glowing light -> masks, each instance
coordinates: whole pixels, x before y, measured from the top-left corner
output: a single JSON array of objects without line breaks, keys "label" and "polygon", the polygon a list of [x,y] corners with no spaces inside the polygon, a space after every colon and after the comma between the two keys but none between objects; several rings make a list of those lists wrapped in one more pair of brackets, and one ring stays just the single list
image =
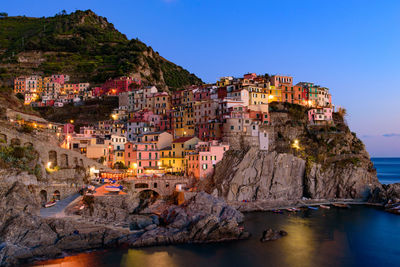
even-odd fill
[{"label": "glowing light", "polygon": [[74,121],[72,118],[70,121],[71,124],[75,122]]},{"label": "glowing light", "polygon": [[47,164],[47,168],[51,168],[51,164],[53,163],[49,162]]},{"label": "glowing light", "polygon": [[157,164],[159,166],[161,166],[161,162],[159,160]]},{"label": "glowing light", "polygon": [[298,150],[299,148],[300,150],[299,140],[297,139],[295,139],[292,145],[292,147]]},{"label": "glowing light", "polygon": [[111,115],[111,116],[113,120],[117,120],[118,119],[118,115],[114,114]]},{"label": "glowing light", "polygon": [[134,163],[133,166],[134,169],[138,168],[137,167],[137,163]]}]

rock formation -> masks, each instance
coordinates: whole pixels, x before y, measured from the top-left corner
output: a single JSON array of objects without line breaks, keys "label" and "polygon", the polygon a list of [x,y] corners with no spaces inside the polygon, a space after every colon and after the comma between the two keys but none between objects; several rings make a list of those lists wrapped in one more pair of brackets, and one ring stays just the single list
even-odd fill
[{"label": "rock formation", "polygon": [[[222,161],[217,164],[214,176],[208,180],[199,184],[199,188],[203,189],[217,196],[222,196],[228,201],[238,202],[249,201],[286,201],[293,202],[302,198],[321,199],[367,199],[373,190],[381,186],[378,180],[370,158],[361,141],[349,129],[345,123],[343,116],[337,113],[334,114],[334,125],[307,125],[306,108],[296,105],[276,104],[270,105],[274,110],[270,113],[271,123],[267,130],[269,134],[269,150],[265,151],[243,142],[240,148],[228,151]],[[295,139],[299,145],[298,149],[292,146]]]},{"label": "rock formation", "polygon": [[[112,247],[124,244],[132,246],[137,246],[191,242],[205,242],[231,240],[248,236],[239,225],[243,220],[242,214],[226,204],[223,200],[217,199],[205,193],[199,193],[188,196],[188,200],[182,206],[166,205],[167,209],[159,216],[153,214],[141,215],[133,213],[137,203],[130,203],[130,197],[118,199],[105,198],[94,201],[91,206],[92,211],[84,212],[82,217],[78,219],[74,216],[68,216],[64,218],[43,218],[39,216],[40,202],[37,196],[37,186],[33,185],[27,186],[18,181],[13,183],[0,183],[0,265],[11,266],[20,264],[34,259],[59,257],[63,252],[79,252],[90,249]],[[129,221],[132,231],[128,228],[116,227],[114,223]]]},{"label": "rock formation", "polygon": [[276,240],[288,235],[288,234],[286,231],[282,230],[279,231],[271,229],[268,229],[264,231],[260,240],[261,242],[272,241]]}]

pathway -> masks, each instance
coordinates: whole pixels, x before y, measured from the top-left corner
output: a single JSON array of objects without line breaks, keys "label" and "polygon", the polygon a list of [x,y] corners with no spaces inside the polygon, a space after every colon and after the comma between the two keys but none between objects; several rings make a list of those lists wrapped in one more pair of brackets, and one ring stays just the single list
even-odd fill
[{"label": "pathway", "polygon": [[54,206],[47,208],[42,208],[40,211],[40,216],[45,217],[54,217],[58,218],[66,216],[64,212],[66,207],[70,205],[72,203],[80,199],[79,197],[82,196],[78,193],[76,193],[61,200],[57,202]]}]

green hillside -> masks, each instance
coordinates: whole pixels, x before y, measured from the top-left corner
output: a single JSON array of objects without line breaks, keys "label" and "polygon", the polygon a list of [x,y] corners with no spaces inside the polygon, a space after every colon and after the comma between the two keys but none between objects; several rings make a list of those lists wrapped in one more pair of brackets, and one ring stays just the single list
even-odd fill
[{"label": "green hillside", "polygon": [[137,39],[130,40],[103,17],[97,15],[89,10],[79,11],[69,14],[61,13],[53,17],[44,18],[12,17],[0,17],[0,83],[9,85],[15,75],[31,74],[35,73],[45,75],[56,73],[68,73],[74,81],[87,81],[97,84],[104,82],[107,78],[128,75],[141,79],[145,82],[158,85],[164,89],[166,85],[173,90],[191,84],[201,84],[201,80],[181,67],[163,58],[150,47]]}]

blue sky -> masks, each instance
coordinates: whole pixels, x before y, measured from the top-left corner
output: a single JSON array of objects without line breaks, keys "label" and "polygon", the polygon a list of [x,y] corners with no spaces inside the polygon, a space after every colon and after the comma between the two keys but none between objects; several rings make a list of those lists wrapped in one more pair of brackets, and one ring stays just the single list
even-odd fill
[{"label": "blue sky", "polygon": [[78,9],[91,9],[101,16],[105,16],[119,30],[130,38],[138,38],[151,46],[164,57],[186,68],[207,82],[214,82],[218,77],[228,75],[240,76],[248,72],[292,75],[295,81],[311,81],[330,88],[335,105],[345,107],[349,114],[347,120],[352,130],[364,141],[371,156],[400,156],[400,26],[400,1],[371,1],[367,0],[319,1],[306,0],[302,1],[274,1],[160,0],[69,1],[42,1],[15,0],[2,2],[0,9],[12,15],[40,16],[52,16],[64,8],[68,13]]}]

